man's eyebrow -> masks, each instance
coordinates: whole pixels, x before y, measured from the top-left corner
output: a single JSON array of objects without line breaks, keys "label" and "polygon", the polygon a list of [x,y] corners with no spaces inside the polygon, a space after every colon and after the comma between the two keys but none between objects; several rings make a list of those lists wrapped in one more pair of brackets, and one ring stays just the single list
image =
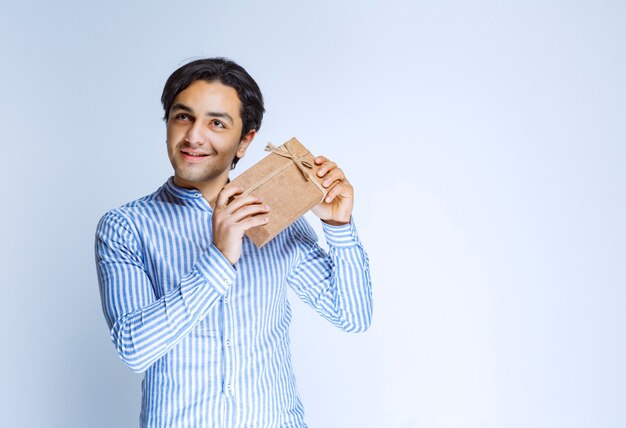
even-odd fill
[{"label": "man's eyebrow", "polygon": [[181,103],[177,103],[172,106],[170,110],[172,111],[177,110],[181,110],[189,113],[193,113],[192,109],[189,107]]},{"label": "man's eyebrow", "polygon": [[233,119],[228,113],[224,112],[207,112],[206,115],[207,116],[211,117],[224,118],[228,120],[232,123],[234,123],[234,121]]},{"label": "man's eyebrow", "polygon": [[[235,123],[231,115],[225,112],[207,112],[205,116],[210,117],[224,118],[233,123]],[[176,103],[171,107],[170,111],[181,110],[193,114],[193,110],[185,104],[180,103]]]}]

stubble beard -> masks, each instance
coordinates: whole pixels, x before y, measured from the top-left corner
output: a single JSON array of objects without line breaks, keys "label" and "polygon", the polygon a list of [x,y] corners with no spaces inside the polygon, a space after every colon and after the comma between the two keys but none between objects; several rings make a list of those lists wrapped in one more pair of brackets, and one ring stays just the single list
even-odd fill
[{"label": "stubble beard", "polygon": [[186,182],[193,183],[206,183],[211,182],[220,178],[224,175],[227,177],[232,165],[232,159],[227,165],[215,165],[215,159],[209,159],[208,165],[184,165],[184,161],[178,160],[171,163],[175,171],[175,175]]}]

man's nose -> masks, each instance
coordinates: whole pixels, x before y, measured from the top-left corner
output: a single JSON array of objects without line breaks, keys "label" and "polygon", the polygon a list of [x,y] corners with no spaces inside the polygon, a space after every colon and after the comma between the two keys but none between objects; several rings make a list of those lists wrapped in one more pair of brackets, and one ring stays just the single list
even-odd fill
[{"label": "man's nose", "polygon": [[191,144],[196,144],[201,145],[205,143],[205,138],[202,132],[202,125],[200,121],[195,121],[190,127],[187,132],[185,136],[185,140]]}]

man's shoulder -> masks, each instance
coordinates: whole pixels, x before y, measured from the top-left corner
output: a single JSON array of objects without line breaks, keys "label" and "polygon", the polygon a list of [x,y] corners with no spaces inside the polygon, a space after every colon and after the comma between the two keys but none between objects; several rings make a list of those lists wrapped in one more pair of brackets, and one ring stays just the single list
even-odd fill
[{"label": "man's shoulder", "polygon": [[152,208],[158,205],[168,201],[168,194],[166,190],[166,183],[153,192],[149,194],[134,200],[125,203],[118,207],[113,209],[112,211],[130,212],[147,208]]},{"label": "man's shoulder", "polygon": [[99,223],[111,222],[111,221],[119,223],[132,223],[133,217],[141,216],[158,208],[158,206],[167,201],[167,197],[164,193],[164,186],[162,186],[152,193],[128,202],[107,211],[101,218]]},{"label": "man's shoulder", "polygon": [[153,207],[158,204],[163,202],[163,196],[161,193],[161,189],[160,189],[152,193],[131,201],[125,203],[118,207],[113,209],[112,211],[118,210],[116,211],[131,212],[147,208]]}]

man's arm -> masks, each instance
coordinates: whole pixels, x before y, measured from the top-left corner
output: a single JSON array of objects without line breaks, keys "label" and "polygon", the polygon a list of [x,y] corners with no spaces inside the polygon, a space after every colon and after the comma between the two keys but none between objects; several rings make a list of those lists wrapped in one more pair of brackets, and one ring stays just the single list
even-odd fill
[{"label": "man's arm", "polygon": [[372,292],[368,258],[358,237],[353,222],[339,226],[333,226],[323,223],[324,231],[329,248],[328,254],[317,245],[317,237],[308,223],[301,217],[292,228],[294,241],[296,242],[299,254],[299,261],[296,267],[287,278],[287,282],[301,299],[315,309],[322,316],[341,329],[348,332],[363,332],[370,326],[372,315]]},{"label": "man's arm", "polygon": [[358,238],[352,219],[352,212],[354,204],[354,190],[344,173],[336,164],[325,157],[319,156],[314,160],[318,166],[317,175],[322,178],[322,185],[330,189],[324,201],[313,209],[313,213],[323,220],[323,226],[329,248],[328,255],[317,245],[317,237],[306,221],[301,218],[294,227],[294,238],[301,257],[298,265],[288,278],[288,282],[298,295],[307,303],[312,306],[324,317],[337,326],[346,331],[355,332],[367,330],[371,322],[372,310],[371,282],[367,255]]},{"label": "man's arm", "polygon": [[234,282],[235,269],[213,244],[197,261],[192,270],[183,276],[170,292],[157,299],[146,271],[140,245],[131,225],[120,213],[112,211],[104,215],[97,226],[95,249],[99,284],[104,314],[111,330],[111,338],[122,360],[135,372],[143,372],[188,334]]}]

